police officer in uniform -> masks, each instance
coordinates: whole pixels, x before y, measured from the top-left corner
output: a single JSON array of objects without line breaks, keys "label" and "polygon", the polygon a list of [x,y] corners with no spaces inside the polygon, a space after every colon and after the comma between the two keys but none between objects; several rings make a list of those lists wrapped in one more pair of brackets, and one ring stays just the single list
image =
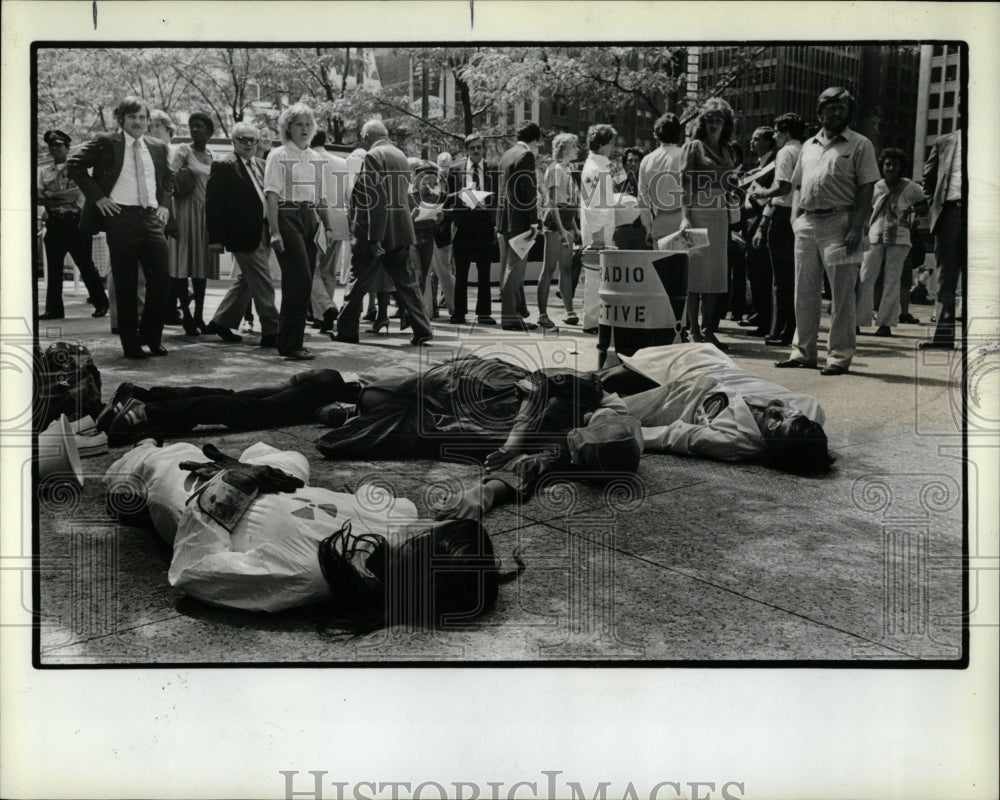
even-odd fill
[{"label": "police officer in uniform", "polygon": [[66,165],[71,137],[59,130],[48,130],[43,137],[54,163],[39,170],[37,186],[37,202],[45,208],[46,231],[44,242],[47,264],[47,289],[44,313],[39,316],[40,320],[63,319],[65,315],[62,294],[63,269],[66,253],[70,254],[88,291],[90,303],[95,307],[92,317],[103,317],[108,313],[109,304],[105,289],[92,257],[92,237],[78,228],[85,197],[67,174]]}]

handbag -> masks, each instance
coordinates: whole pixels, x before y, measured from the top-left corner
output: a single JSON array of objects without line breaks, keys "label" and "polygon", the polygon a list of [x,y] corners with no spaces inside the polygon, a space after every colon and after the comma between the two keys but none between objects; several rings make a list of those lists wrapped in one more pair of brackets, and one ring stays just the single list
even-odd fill
[{"label": "handbag", "polygon": [[175,174],[174,179],[174,187],[173,192],[174,196],[183,197],[192,193],[194,189],[196,181],[191,169],[185,165],[180,168]]}]

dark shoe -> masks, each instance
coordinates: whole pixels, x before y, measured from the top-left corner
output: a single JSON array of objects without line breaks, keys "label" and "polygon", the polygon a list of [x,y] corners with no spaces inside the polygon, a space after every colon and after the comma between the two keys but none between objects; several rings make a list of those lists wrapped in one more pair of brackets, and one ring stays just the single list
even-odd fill
[{"label": "dark shoe", "polygon": [[117,327],[112,327],[109,332],[113,335],[118,335],[119,333],[119,328]]},{"label": "dark shoe", "polygon": [[94,318],[99,318],[103,317],[107,315],[109,311],[109,304],[105,304],[95,307],[95,311],[90,315]]},{"label": "dark shoe", "polygon": [[538,317],[538,326],[547,329],[551,329],[556,327],[546,314],[543,314]]},{"label": "dark shoe", "polygon": [[194,319],[189,316],[185,316],[182,321],[182,324],[185,335],[190,336],[199,336],[199,329]]},{"label": "dark shoe", "polygon": [[158,345],[147,345],[151,356],[164,356],[168,355],[168,350],[161,345],[157,344]]},{"label": "dark shoe", "polygon": [[414,346],[421,346],[429,343],[433,337],[430,333],[424,335],[411,337],[410,344]]},{"label": "dark shoe", "polygon": [[199,318],[195,320],[195,324],[199,332],[206,335],[212,332],[208,324],[204,322],[205,321]]},{"label": "dark shoe", "polygon": [[212,321],[205,326],[204,332],[217,335],[224,341],[228,343],[237,343],[242,342],[242,337],[234,333],[227,327],[222,326]]},{"label": "dark shoe", "polygon": [[331,341],[355,345],[359,343],[359,339],[357,336],[351,337],[338,332],[337,334],[331,336]]},{"label": "dark shoe", "polygon": [[183,318],[179,313],[175,313],[169,316],[164,319],[164,326],[179,326],[183,324]]},{"label": "dark shoe", "polygon": [[122,407],[114,417],[108,426],[107,434],[109,447],[118,447],[133,443],[149,429],[149,424],[145,412],[144,404],[135,398],[130,398]]},{"label": "dark shoe", "polygon": [[890,337],[893,335],[889,326],[883,326],[878,327],[872,335],[879,337]]},{"label": "dark shoe", "polygon": [[791,346],[791,340],[783,339],[779,337],[770,337],[770,336],[765,339],[765,344],[768,346]]},{"label": "dark shoe", "polygon": [[742,319],[737,322],[738,327],[757,327],[757,322],[756,318],[752,318]]},{"label": "dark shoe", "polygon": [[466,317],[462,316],[452,315],[449,319],[449,324],[458,325],[463,325],[467,324]]},{"label": "dark shoe", "polygon": [[509,331],[526,332],[537,330],[538,326],[537,324],[525,322],[510,324],[505,324],[501,326],[503,330]]},{"label": "dark shoe", "polygon": [[269,334],[267,335],[262,335],[261,337],[259,346],[263,348],[275,348],[277,345],[277,338],[276,334]]},{"label": "dark shoe", "polygon": [[54,313],[46,312],[39,315],[38,319],[42,321],[56,320],[60,320],[65,318],[65,313]]},{"label": "dark shoe", "polygon": [[139,345],[133,345],[127,346],[123,345],[123,356],[126,358],[136,360],[143,360],[148,358],[146,352],[142,350]]},{"label": "dark shoe", "polygon": [[497,325],[496,320],[491,316],[486,315],[482,315],[477,317],[477,324],[484,325]]},{"label": "dark shoe", "polygon": [[767,330],[757,329],[749,331],[747,335],[751,337],[761,338],[765,338],[769,336],[769,332]]},{"label": "dark shoe", "polygon": [[377,319],[367,332],[373,334],[378,335],[383,329],[388,336],[389,332],[390,321],[387,317],[382,319]]},{"label": "dark shoe", "polygon": [[95,426],[99,432],[106,432],[111,422],[128,400],[132,399],[137,386],[129,382],[123,382],[117,388],[108,402],[95,421]]},{"label": "dark shoe", "polygon": [[820,370],[820,374],[826,376],[842,375],[848,373],[848,369],[844,367],[836,365],[829,365]]},{"label": "dark shoe", "polygon": [[793,368],[816,369],[817,365],[793,359],[788,359],[783,361],[777,362],[773,365],[777,368]]},{"label": "dark shoe", "polygon": [[575,326],[579,324],[579,317],[574,313],[569,313],[564,319],[564,324],[572,326]]},{"label": "dark shoe", "polygon": [[910,313],[900,315],[899,319],[899,323],[904,324],[919,324],[920,320],[911,315]]},{"label": "dark shoe", "polygon": [[592,327],[590,328],[581,328],[582,332],[588,334],[597,334],[599,330],[597,327]]},{"label": "dark shoe", "polygon": [[929,340],[918,343],[918,349],[923,350],[954,350],[954,343],[945,341],[935,340]]},{"label": "dark shoe", "polygon": [[280,355],[286,359],[298,361],[313,360],[316,356],[311,352],[303,347],[298,349],[289,351],[278,351]]}]

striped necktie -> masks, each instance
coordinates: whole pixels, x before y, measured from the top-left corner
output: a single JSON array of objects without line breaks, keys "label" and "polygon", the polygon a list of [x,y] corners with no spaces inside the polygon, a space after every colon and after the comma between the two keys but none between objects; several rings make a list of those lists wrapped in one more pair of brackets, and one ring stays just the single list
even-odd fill
[{"label": "striped necktie", "polygon": [[150,205],[147,188],[145,169],[141,153],[139,140],[135,140],[132,145],[136,175],[139,205],[144,208]]}]

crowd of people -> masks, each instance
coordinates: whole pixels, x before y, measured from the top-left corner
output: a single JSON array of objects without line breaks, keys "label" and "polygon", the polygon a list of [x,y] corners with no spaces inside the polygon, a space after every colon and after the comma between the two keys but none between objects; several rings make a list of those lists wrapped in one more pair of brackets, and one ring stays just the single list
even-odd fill
[{"label": "crowd of people", "polygon": [[[98,135],[69,158],[69,137],[55,129],[44,134],[54,164],[40,171],[38,201],[46,209],[49,278],[44,319],[62,318],[61,262],[68,251],[80,268],[96,318],[111,314],[126,359],[165,356],[163,325],[179,323],[187,335],[213,335],[238,344],[236,329],[256,308],[263,346],[297,362],[316,357],[303,345],[309,321],[341,345],[358,345],[363,315],[377,337],[391,327],[390,302],[413,345],[427,344],[442,306],[451,325],[469,325],[469,275],[477,268],[474,324],[525,333],[558,325],[548,314],[554,280],[562,323],[597,336],[598,351],[613,343],[621,365],[586,373],[549,369],[531,373],[500,361],[455,358],[419,375],[394,367],[361,376],[326,369],[303,372],[282,385],[230,388],[120,386],[97,421],[112,446],[141,443],[108,472],[138,475],[153,488],[145,504],[153,525],[174,548],[170,582],[207,602],[269,611],[327,599],[359,629],[422,615],[437,625],[449,615],[472,619],[494,603],[501,575],[481,518],[495,505],[528,496],[543,476],[559,469],[599,474],[635,472],[644,450],[733,461],[760,460],[782,470],[816,474],[830,467],[823,411],[816,401],[746,372],[726,356],[717,332],[726,315],[770,346],[791,348],[776,368],[819,368],[819,331],[823,296],[831,298],[825,375],[848,374],[862,327],[884,337],[906,320],[914,217],[926,208],[936,242],[939,308],[935,333],[921,348],[952,349],[955,341],[955,290],[965,265],[964,173],[959,133],[936,140],[920,185],[906,178],[907,155],[890,147],[877,157],[872,142],[848,127],[855,101],[847,90],[834,86],[819,95],[815,134],[792,112],[753,132],[747,154],[733,139],[735,118],[729,103],[714,97],[702,105],[691,139],[678,116],[666,112],[654,125],[658,148],[617,153],[618,131],[603,123],[589,128],[583,163],[575,134],[556,134],[547,164],[541,163],[543,131],[529,121],[494,165],[487,157],[487,137],[469,134],[461,157],[406,158],[377,118],[362,125],[357,149],[345,158],[327,152],[312,109],[297,103],[280,113],[276,148],[268,130],[240,121],[231,128],[232,154],[212,153],[213,119],[197,111],[187,119],[192,142],[173,147],[173,121],[130,96],[116,110],[120,131]],[[436,453],[445,441],[479,449],[487,477],[437,510],[444,523],[415,519],[395,540],[385,519],[368,518],[352,497],[309,486],[305,458],[258,445],[236,460],[211,447],[204,463],[190,444],[161,447],[155,439],[211,423],[243,430],[317,419],[332,428],[316,445],[327,458]],[[699,231],[700,245],[663,254],[674,269],[672,294],[681,298],[677,338],[664,342],[602,335],[616,324],[600,311],[608,277],[584,264],[609,250],[646,259],[687,231]],[[210,322],[204,321],[206,281],[218,279],[220,252],[230,251],[239,270]],[[112,271],[107,293],[90,256],[90,236],[105,230]],[[535,323],[523,288],[529,255],[543,244]],[[499,321],[494,316],[491,276],[495,259],[500,263]],[[489,414],[454,406],[463,397],[485,398]],[[442,553],[458,559],[441,572],[428,565]],[[271,278],[273,256],[280,272],[280,305]],[[335,292],[347,278],[340,306]]]},{"label": "crowd of people", "polygon": [[[805,136],[807,122],[792,112],[753,132],[746,152],[733,138],[735,119],[727,101],[711,97],[701,108],[690,140],[679,117],[667,112],[653,126],[659,146],[649,153],[631,147],[618,154],[618,133],[608,124],[590,126],[583,161],[577,136],[559,132],[542,158],[543,131],[528,121],[495,165],[487,157],[487,140],[476,132],[465,137],[461,159],[442,151],[434,161],[404,156],[377,118],[362,126],[357,149],[346,159],[327,151],[312,109],[300,103],[284,109],[278,121],[279,146],[272,146],[271,131],[243,121],[230,130],[233,152],[223,157],[208,146],[216,124],[208,114],[193,112],[187,120],[191,142],[171,145],[175,127],[169,115],[129,96],[115,110],[120,131],[98,135],[69,157],[70,137],[55,129],[44,135],[53,163],[38,173],[38,202],[45,210],[48,279],[43,320],[62,318],[62,261],[72,254],[98,318],[109,313],[127,359],[163,355],[162,326],[178,323],[188,336],[216,335],[233,344],[242,338],[233,330],[258,313],[262,345],[296,361],[315,357],[303,344],[308,321],[340,343],[358,343],[362,314],[371,324],[368,334],[389,333],[393,299],[401,332],[410,328],[416,346],[433,338],[431,321],[445,307],[449,324],[469,324],[469,271],[476,266],[474,325],[495,325],[491,280],[499,260],[500,327],[523,332],[564,324],[597,333],[601,273],[583,268],[585,251],[655,249],[663,238],[686,229],[704,229],[709,244],[687,252],[683,271],[686,290],[682,339],[727,347],[716,335],[726,315],[770,346],[791,348],[779,367],[818,367],[817,337],[823,296],[832,300],[825,375],[848,372],[860,333],[874,321],[876,336],[891,336],[895,324],[916,321],[908,311],[914,252],[923,246],[912,232],[919,215],[929,212],[939,270],[937,330],[924,347],[954,346],[954,292],[965,254],[961,144],[958,132],[938,138],[925,167],[922,185],[905,177],[908,156],[888,147],[877,158],[872,142],[848,127],[855,103],[848,91],[833,86],[818,97],[816,134]],[[204,321],[206,281],[219,279],[219,254],[226,249],[238,266],[233,282],[211,321]],[[535,322],[525,300],[526,247],[537,235],[543,242]],[[90,254],[91,235],[105,230],[112,271],[106,290]],[[553,280],[563,313],[559,323],[548,316]],[[277,309],[271,271],[275,257],[280,271],[281,307]],[[616,212],[632,203],[639,215],[620,225]],[[341,309],[336,288],[345,281]]]}]

